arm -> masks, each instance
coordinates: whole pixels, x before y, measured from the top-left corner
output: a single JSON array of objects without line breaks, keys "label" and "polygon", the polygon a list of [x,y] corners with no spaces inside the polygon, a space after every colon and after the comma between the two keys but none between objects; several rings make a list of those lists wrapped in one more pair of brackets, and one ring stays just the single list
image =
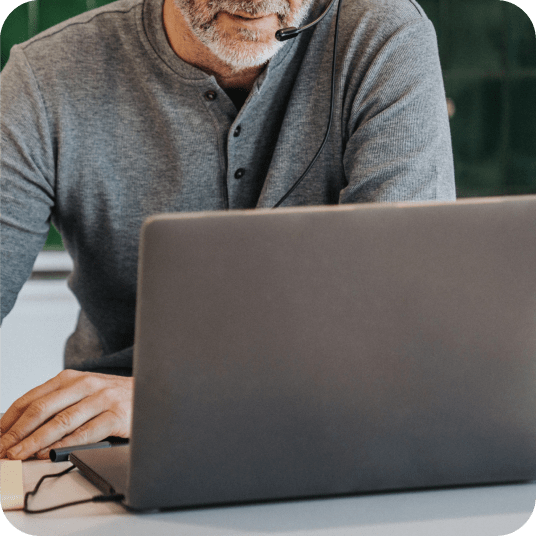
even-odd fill
[{"label": "arm", "polygon": [[0,288],[2,297],[1,310],[1,320],[5,317],[14,305],[18,292],[30,274],[36,257],[47,237],[54,200],[54,164],[52,139],[45,107],[35,79],[20,47],[13,47],[10,59],[0,76],[1,82],[0,98],[1,102],[1,179],[0,199],[2,210],[0,218],[2,265]]},{"label": "arm", "polygon": [[344,161],[345,174],[349,178],[347,187],[341,190],[340,203],[379,201],[455,200],[455,192],[453,159],[446,101],[435,33],[430,20],[422,19],[405,25],[389,38],[373,59],[355,95],[343,135],[347,140]]},{"label": "arm", "polygon": [[[45,242],[55,201],[56,175],[54,131],[36,79],[21,47],[13,47],[9,61],[0,76],[1,80],[1,240],[2,268],[1,272],[2,320],[14,306],[18,292],[30,274],[35,258]],[[130,420],[133,379],[96,373],[65,370],[56,377],[28,392],[11,406],[0,421],[0,458],[7,456],[16,459],[25,459],[37,453],[40,458],[48,457],[48,449],[95,442],[109,436],[128,437],[130,430]],[[127,349],[113,361],[118,367],[129,360],[131,349]]]}]

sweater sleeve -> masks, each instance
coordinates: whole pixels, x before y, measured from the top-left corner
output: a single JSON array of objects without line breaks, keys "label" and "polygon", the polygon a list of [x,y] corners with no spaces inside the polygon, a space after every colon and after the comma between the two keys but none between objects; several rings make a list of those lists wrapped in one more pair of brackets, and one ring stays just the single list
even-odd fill
[{"label": "sweater sleeve", "polygon": [[36,257],[46,240],[50,224],[51,213],[54,205],[54,170],[53,143],[44,103],[34,76],[21,47],[16,45],[11,51],[10,58],[0,76],[1,122],[1,137],[0,200],[1,204],[0,227],[0,241],[2,264],[0,283],[1,300],[1,320],[7,315],[14,305],[18,292],[30,274]]},{"label": "sweater sleeve", "polygon": [[343,133],[347,140],[343,162],[348,185],[341,191],[339,201],[344,203],[381,201],[385,202],[430,200],[455,200],[454,169],[446,100],[434,27],[428,19],[421,19],[404,25],[387,40],[371,63],[353,101],[349,120]]}]

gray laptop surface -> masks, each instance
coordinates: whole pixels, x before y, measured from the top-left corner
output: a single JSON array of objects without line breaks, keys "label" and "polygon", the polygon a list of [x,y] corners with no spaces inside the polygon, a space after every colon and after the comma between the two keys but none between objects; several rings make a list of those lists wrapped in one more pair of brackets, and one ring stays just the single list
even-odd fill
[{"label": "gray laptop surface", "polygon": [[131,439],[128,446],[76,452],[71,458],[105,492],[123,492],[125,506],[139,510],[420,488],[523,481],[536,479],[536,196],[421,204],[391,204],[162,215],[150,218],[142,228],[134,358],[135,390]]}]

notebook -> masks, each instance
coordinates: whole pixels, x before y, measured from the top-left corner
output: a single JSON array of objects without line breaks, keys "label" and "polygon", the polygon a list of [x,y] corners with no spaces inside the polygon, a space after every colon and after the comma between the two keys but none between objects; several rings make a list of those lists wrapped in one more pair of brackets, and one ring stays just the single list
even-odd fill
[{"label": "notebook", "polygon": [[135,391],[130,445],[75,452],[70,459],[106,493],[124,493],[124,506],[135,510],[158,509],[533,480],[536,470],[536,196],[463,200],[449,203],[378,204],[159,215],[147,219],[141,232],[134,360]]}]

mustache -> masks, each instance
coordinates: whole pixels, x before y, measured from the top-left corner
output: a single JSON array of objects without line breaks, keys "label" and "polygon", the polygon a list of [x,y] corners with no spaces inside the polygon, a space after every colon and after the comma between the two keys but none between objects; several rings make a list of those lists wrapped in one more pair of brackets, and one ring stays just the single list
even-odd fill
[{"label": "mustache", "polygon": [[259,0],[257,3],[250,0],[209,0],[207,6],[212,16],[215,17],[219,11],[224,11],[230,14],[234,14],[240,12],[253,16],[264,14],[273,13],[277,15],[281,19],[288,16],[291,10],[288,0]]}]

